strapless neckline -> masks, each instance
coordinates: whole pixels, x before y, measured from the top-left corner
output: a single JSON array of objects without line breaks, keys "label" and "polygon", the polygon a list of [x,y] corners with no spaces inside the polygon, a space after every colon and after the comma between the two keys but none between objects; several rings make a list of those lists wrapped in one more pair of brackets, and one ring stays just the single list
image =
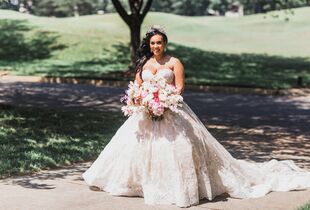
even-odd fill
[{"label": "strapless neckline", "polygon": [[164,68],[162,69],[155,70],[157,71],[154,73],[149,69],[145,69],[142,71],[147,71],[151,73],[151,74],[155,76],[156,74],[164,70],[168,70],[172,72],[174,71],[169,68]]},{"label": "strapless neckline", "polygon": [[154,73],[149,69],[144,69],[142,72],[142,80],[144,81],[148,81],[155,77],[160,77],[165,79],[168,83],[172,83],[173,81],[174,75],[173,70],[172,70],[169,68],[161,68],[163,69],[159,69]]}]

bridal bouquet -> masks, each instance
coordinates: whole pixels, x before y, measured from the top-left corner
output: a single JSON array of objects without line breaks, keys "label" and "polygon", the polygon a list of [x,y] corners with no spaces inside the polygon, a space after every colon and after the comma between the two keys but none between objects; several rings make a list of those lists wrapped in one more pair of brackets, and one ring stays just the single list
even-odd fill
[{"label": "bridal bouquet", "polygon": [[146,81],[142,83],[140,87],[135,83],[130,82],[126,91],[125,96],[121,98],[121,101],[127,104],[121,108],[125,116],[129,116],[136,112],[143,110],[147,110],[152,119],[159,120],[163,118],[163,114],[169,109],[174,112],[178,112],[178,107],[182,106],[183,97],[178,93],[175,86],[167,83],[164,78],[154,76],[150,81]]}]

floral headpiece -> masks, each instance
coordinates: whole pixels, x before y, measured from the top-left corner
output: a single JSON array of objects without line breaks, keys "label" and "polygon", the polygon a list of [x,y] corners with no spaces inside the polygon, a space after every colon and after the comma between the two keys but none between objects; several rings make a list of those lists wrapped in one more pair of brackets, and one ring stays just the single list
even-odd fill
[{"label": "floral headpiece", "polygon": [[156,31],[162,32],[161,33],[166,35],[166,33],[164,27],[163,27],[159,25],[153,25],[148,29],[147,33],[150,33]]}]

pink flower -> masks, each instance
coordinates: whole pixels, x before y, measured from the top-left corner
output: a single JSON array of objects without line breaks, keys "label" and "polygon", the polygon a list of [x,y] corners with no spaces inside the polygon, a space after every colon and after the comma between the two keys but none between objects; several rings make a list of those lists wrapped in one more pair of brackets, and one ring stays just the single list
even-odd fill
[{"label": "pink flower", "polygon": [[159,92],[158,91],[154,93],[153,94],[155,102],[159,103],[160,102],[159,97]]},{"label": "pink flower", "polygon": [[121,108],[124,113],[124,115],[129,116],[136,112],[138,112],[143,110],[147,110],[151,116],[161,117],[158,119],[161,119],[166,110],[169,109],[174,112],[178,112],[178,108],[182,106],[183,97],[177,93],[176,87],[172,85],[167,83],[165,79],[163,78],[154,77],[152,80],[143,82],[141,86],[138,86],[137,83],[130,82],[125,96],[121,98],[121,102],[126,102],[126,105]]}]

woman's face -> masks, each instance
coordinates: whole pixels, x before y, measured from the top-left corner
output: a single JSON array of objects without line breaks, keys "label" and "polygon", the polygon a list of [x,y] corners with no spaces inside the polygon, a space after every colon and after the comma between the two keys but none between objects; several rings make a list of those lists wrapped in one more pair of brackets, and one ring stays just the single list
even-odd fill
[{"label": "woman's face", "polygon": [[164,52],[165,47],[165,43],[162,36],[158,34],[153,36],[152,36],[150,40],[150,47],[151,51],[155,56],[162,55]]}]

